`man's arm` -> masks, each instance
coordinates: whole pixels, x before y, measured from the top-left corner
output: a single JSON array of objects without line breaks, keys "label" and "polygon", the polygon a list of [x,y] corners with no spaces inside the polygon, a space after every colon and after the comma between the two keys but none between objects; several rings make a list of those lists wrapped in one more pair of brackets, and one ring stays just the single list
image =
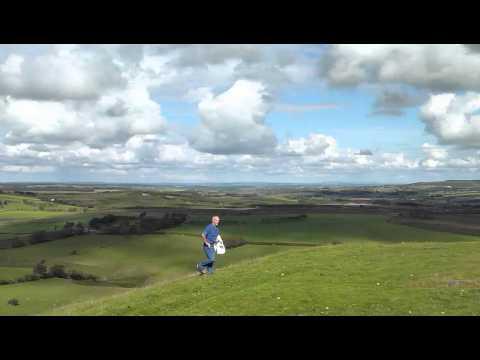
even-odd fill
[{"label": "man's arm", "polygon": [[201,233],[201,234],[203,241],[206,246],[210,247],[210,245],[207,240],[206,237],[206,233],[207,229],[205,230]]}]

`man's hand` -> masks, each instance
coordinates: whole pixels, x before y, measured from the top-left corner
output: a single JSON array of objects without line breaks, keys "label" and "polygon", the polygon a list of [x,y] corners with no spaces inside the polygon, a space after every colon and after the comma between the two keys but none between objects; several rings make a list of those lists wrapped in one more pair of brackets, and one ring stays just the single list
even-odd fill
[{"label": "man's hand", "polygon": [[210,247],[210,245],[207,240],[204,233],[201,234],[201,235],[205,246]]}]

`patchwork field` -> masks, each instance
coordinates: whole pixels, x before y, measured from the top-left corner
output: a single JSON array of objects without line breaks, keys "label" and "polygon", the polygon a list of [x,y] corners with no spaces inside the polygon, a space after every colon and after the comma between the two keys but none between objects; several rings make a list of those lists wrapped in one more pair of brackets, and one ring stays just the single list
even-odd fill
[{"label": "patchwork field", "polygon": [[[204,188],[113,188],[25,186],[18,188],[29,195],[0,192],[0,282],[8,282],[31,274],[34,266],[44,259],[49,267],[62,264],[67,270],[96,275],[97,281],[53,278],[0,285],[0,315],[71,314],[103,314],[183,315],[192,314],[305,315],[446,314],[477,314],[480,278],[476,268],[480,234],[473,229],[478,220],[477,213],[440,215],[441,204],[428,209],[422,205],[422,211],[432,211],[433,216],[415,217],[419,207],[409,198],[414,190],[397,188],[373,189],[371,198],[383,205],[372,207],[350,206],[368,201],[368,189],[320,190],[305,188],[253,188],[245,187],[218,189]],[[51,231],[70,222],[88,225],[92,218],[109,214],[138,216],[144,211],[152,217],[162,217],[167,210],[187,214],[187,221],[182,225],[148,234],[115,235],[92,232],[51,241],[12,248],[12,238],[28,239],[41,230]],[[195,264],[204,258],[199,234],[215,213],[220,213],[222,237],[226,240],[245,240],[246,245],[230,249],[217,259],[218,272],[212,277],[199,277],[195,272]],[[417,198],[436,196],[445,189],[436,185],[422,184],[415,188]],[[451,191],[464,195],[468,192],[463,183]],[[393,205],[392,195],[399,199],[398,205]],[[326,204],[341,204],[319,209]]]}]

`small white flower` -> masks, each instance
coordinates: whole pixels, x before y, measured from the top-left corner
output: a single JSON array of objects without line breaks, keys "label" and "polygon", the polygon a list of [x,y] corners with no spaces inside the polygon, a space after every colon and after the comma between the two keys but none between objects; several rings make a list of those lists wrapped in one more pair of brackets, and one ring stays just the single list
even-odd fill
[{"label": "small white flower", "polygon": [[280,297],[277,297],[277,300],[280,300]]},{"label": "small white flower", "polygon": [[442,315],[446,313],[442,311],[441,313]]},{"label": "small white flower", "polygon": [[281,276],[284,276],[286,274],[282,273],[281,272]]},{"label": "small white flower", "polygon": [[326,310],[330,310],[329,309],[328,305],[327,307],[325,307]]},{"label": "small white flower", "polygon": [[379,286],[380,286],[380,283],[378,281],[376,285]]}]

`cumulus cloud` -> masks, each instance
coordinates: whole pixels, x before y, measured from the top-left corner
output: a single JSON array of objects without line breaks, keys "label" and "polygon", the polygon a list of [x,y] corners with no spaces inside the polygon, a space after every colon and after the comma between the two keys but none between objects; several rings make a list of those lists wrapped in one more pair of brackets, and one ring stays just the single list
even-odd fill
[{"label": "cumulus cloud", "polygon": [[262,83],[246,80],[237,80],[230,89],[216,96],[211,95],[205,98],[198,105],[198,109],[201,119],[201,124],[190,137],[190,143],[192,147],[200,151],[216,154],[256,154],[267,153],[275,148],[277,141],[272,129],[265,124],[265,118],[271,107],[272,98]]},{"label": "cumulus cloud", "polygon": [[123,143],[135,135],[162,133],[167,123],[161,114],[160,105],[151,99],[148,90],[143,86],[136,84],[131,84],[128,88],[122,91],[100,97],[98,101],[85,103],[69,102],[6,99],[0,107],[0,124],[5,133],[5,143],[10,144],[28,143],[45,144],[64,144],[77,142],[97,147],[101,147],[116,143]]},{"label": "cumulus cloud", "polygon": [[332,155],[336,153],[336,141],[333,137],[317,133],[313,133],[305,138],[303,137],[295,139],[288,140],[286,144],[280,147],[279,151],[281,154],[297,156],[322,156],[320,155],[328,156]]},{"label": "cumulus cloud", "polygon": [[150,53],[157,54],[162,54],[171,53],[173,58],[170,62],[173,66],[188,67],[205,66],[209,64],[220,64],[232,59],[239,59],[247,63],[259,62],[262,58],[262,54],[263,50],[261,46],[245,44],[175,44],[171,45],[155,45],[151,46]]},{"label": "cumulus cloud", "polygon": [[377,44],[373,45],[365,44],[342,44],[330,46],[320,61],[320,73],[331,86],[355,86],[363,83],[400,84],[407,84],[418,88],[439,91],[480,90],[480,53],[472,50],[472,46],[468,47],[461,44],[405,44]]},{"label": "cumulus cloud", "polygon": [[411,169],[416,168],[420,165],[418,160],[411,160],[406,157],[405,154],[400,152],[401,153],[385,153],[381,154],[381,158],[382,162],[380,166],[387,168],[402,168]]},{"label": "cumulus cloud", "polygon": [[469,92],[464,95],[458,95],[451,93],[436,95],[432,95],[426,104],[421,107],[421,118],[426,126],[426,130],[437,138],[440,144],[449,144],[456,145],[460,147],[469,147],[476,148],[480,147],[480,115],[475,114],[480,108],[480,95],[477,93]]},{"label": "cumulus cloud", "polygon": [[377,97],[373,106],[372,115],[381,115],[400,116],[404,114],[404,109],[420,105],[423,99],[423,96],[417,96],[413,95],[409,92],[389,89],[383,89]]},{"label": "cumulus cloud", "polygon": [[356,152],[356,155],[365,156],[371,156],[374,154],[368,149],[364,149],[360,150],[357,154]]},{"label": "cumulus cloud", "polygon": [[77,51],[68,51],[64,50],[56,53],[51,53],[30,57],[14,54],[10,54],[0,66],[0,95],[8,95],[16,98],[36,100],[62,100],[66,99],[81,100],[87,100],[96,99],[107,91],[114,89],[121,89],[126,85],[126,81],[119,67],[113,62],[111,57],[105,56],[100,53],[93,56]]},{"label": "cumulus cloud", "polygon": [[[274,45],[136,45],[51,45],[40,47],[9,47],[0,49],[0,174],[3,180],[22,173],[28,178],[107,179],[145,179],[156,182],[162,181],[253,180],[258,173],[288,181],[361,176],[372,174],[421,174],[425,170],[434,175],[443,171],[472,171],[480,167],[480,155],[471,151],[480,146],[480,127],[477,113],[480,95],[472,91],[460,96],[454,92],[480,86],[478,66],[480,53],[477,45],[340,45],[336,46]],[[331,86],[363,86],[379,90],[372,113],[399,115],[406,109],[426,102],[420,114],[427,130],[438,139],[438,146],[425,143],[413,154],[342,148],[331,135],[314,132],[279,143],[266,118],[272,110],[295,113],[339,108],[333,103],[309,103],[305,104],[273,103],[285,85],[301,88],[301,84],[315,85],[321,80],[313,73],[325,48],[326,52],[321,73]],[[167,123],[159,103],[165,99],[196,103],[200,122],[187,133],[181,132],[182,124]],[[435,94],[428,101],[420,100],[427,91]],[[188,114],[191,103],[180,110]],[[447,88],[449,93],[437,94]]]},{"label": "cumulus cloud", "polygon": [[441,147],[429,144],[430,143],[425,143],[422,145],[422,149],[428,158],[439,160],[446,159],[448,156],[448,151],[445,149]]},{"label": "cumulus cloud", "polygon": [[272,92],[289,84],[301,84],[315,79],[316,60],[305,55],[302,50],[302,45],[286,45],[280,44],[264,45],[256,44],[252,45],[246,44],[181,44],[179,45],[151,45],[146,47],[141,67],[145,72],[152,75],[151,85],[157,91],[163,94],[183,95],[193,88],[207,87],[213,89],[218,90],[238,80],[244,79],[261,82]]}]

